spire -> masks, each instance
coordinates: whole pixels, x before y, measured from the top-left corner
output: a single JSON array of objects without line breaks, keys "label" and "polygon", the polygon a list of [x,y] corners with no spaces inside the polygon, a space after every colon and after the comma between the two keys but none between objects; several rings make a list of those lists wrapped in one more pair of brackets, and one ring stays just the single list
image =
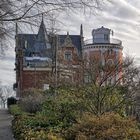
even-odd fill
[{"label": "spire", "polygon": [[37,37],[37,40],[42,42],[44,41],[47,42],[45,41],[49,42],[48,36],[47,33],[44,22],[43,13],[42,15],[42,19],[39,29]]},{"label": "spire", "polygon": [[83,27],[81,23],[80,30],[80,34],[83,38]]},{"label": "spire", "polygon": [[18,25],[16,21],[16,36],[18,33]]},{"label": "spire", "polygon": [[81,43],[79,55],[81,59],[82,57],[82,49],[84,45],[84,41],[83,32],[83,27],[81,23],[80,29],[80,33]]},{"label": "spire", "polygon": [[18,30],[18,25],[16,21],[15,33],[16,31],[15,39],[16,43],[15,41],[15,47],[18,47],[18,36],[17,38]]},{"label": "spire", "polygon": [[70,46],[73,47],[72,41],[69,35],[69,32],[67,32],[67,35],[64,42],[65,46],[68,47]]},{"label": "spire", "polygon": [[46,52],[46,49],[50,49],[51,47],[50,42],[49,44],[50,40],[49,42],[49,37],[46,30],[43,18],[43,14],[42,17],[42,19],[39,29],[36,40],[35,40],[33,48],[35,50],[33,50],[36,55],[39,56],[43,56],[47,57],[46,56],[48,57],[52,54],[48,54],[48,52]]},{"label": "spire", "polygon": [[44,16],[42,12],[42,20],[44,23]]},{"label": "spire", "polygon": [[69,32],[67,30],[67,38],[69,36]]}]

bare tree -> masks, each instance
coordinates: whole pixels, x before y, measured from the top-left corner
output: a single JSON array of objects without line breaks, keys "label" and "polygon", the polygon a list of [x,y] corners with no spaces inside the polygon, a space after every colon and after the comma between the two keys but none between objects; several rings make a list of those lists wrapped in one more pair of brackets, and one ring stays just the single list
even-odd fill
[{"label": "bare tree", "polygon": [[100,115],[106,112],[110,112],[115,111],[126,115],[135,102],[136,92],[137,94],[140,89],[139,85],[140,83],[140,73],[139,69],[135,66],[134,61],[130,57],[126,57],[124,61],[122,62],[116,62],[118,63],[112,65],[107,63],[103,65],[97,60],[90,61],[89,63],[82,63],[80,70],[83,78],[84,83],[81,83],[81,79],[79,79],[79,88],[76,88],[75,96],[79,99],[82,100],[85,105],[86,110],[97,115]]},{"label": "bare tree", "polygon": [[7,101],[8,97],[14,96],[14,93],[11,87],[9,86],[2,86],[1,84],[0,89],[0,97],[1,103],[1,107],[6,108]]},{"label": "bare tree", "polygon": [[[62,11],[75,10],[75,11],[79,9],[84,9],[88,8],[91,10],[99,9],[100,3],[104,1],[102,0],[66,0],[24,0],[26,1],[20,0],[21,1],[17,0],[12,1],[10,0],[2,0],[1,5],[4,6],[1,10],[1,21],[14,21],[23,19],[27,19],[33,17],[35,17],[42,14],[42,13],[47,14],[50,12],[55,11]],[[6,5],[9,4],[8,6]]]},{"label": "bare tree", "polygon": [[[15,22],[24,23],[24,25],[30,26],[31,28],[32,29],[37,26],[41,18],[41,15],[44,14],[45,19],[46,17],[46,22],[52,20],[52,14],[56,15],[56,13],[60,13],[65,12],[68,14],[72,13],[70,12],[83,11],[83,13],[86,13],[88,11],[94,11],[94,12],[99,9],[100,9],[100,4],[102,4],[104,0],[59,0],[1,0],[0,5],[0,42],[9,40],[9,38],[7,39],[6,37],[14,38],[14,33],[12,32],[16,29],[14,28]],[[21,26],[21,28],[25,28],[25,26]],[[3,46],[3,44],[0,45],[1,46]]]}]

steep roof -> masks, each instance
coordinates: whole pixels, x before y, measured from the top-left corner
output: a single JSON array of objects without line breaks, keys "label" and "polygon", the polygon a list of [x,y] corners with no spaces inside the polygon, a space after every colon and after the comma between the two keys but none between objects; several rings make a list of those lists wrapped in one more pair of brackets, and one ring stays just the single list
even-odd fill
[{"label": "steep roof", "polygon": [[[50,39],[50,35],[47,33],[43,19],[43,17],[39,28],[38,34],[17,34],[18,40],[18,47],[23,49],[24,51],[24,55],[25,57],[29,57],[32,55],[30,54],[35,54],[36,56],[43,57],[48,57],[52,58],[52,52],[53,46],[51,46]],[[61,45],[65,42],[65,38],[66,39],[68,35],[70,39],[72,43],[76,49],[79,55],[81,54],[82,49],[81,36],[79,35],[71,35],[67,34],[67,35],[58,35],[58,40],[60,45]]]},{"label": "steep roof", "polygon": [[33,48],[34,48],[34,53],[38,54],[40,56],[45,57],[43,56],[51,57],[52,55],[50,51],[51,47],[50,40],[49,42],[49,37],[46,30],[43,20],[43,19],[42,17],[42,21],[38,32],[36,40],[35,40]]},{"label": "steep roof", "polygon": [[[74,46],[77,50],[80,55],[82,49],[81,42],[81,36],[79,35],[69,35],[69,37],[70,37],[72,42]],[[67,36],[68,35],[58,35],[59,41],[60,41],[60,45],[62,45],[64,42]]]},{"label": "steep roof", "polygon": [[18,40],[18,47],[23,49],[24,51],[24,56],[28,57],[32,54],[33,54],[37,55],[41,57],[52,57],[51,50],[50,52],[51,46],[51,44],[49,42],[49,34],[48,36],[43,20],[43,18],[41,24],[39,28],[38,34],[17,34]]},{"label": "steep roof", "polygon": [[42,42],[49,42],[48,34],[47,33],[45,25],[43,20],[42,18],[41,24],[39,28],[39,30],[37,36],[37,40],[35,41]]},{"label": "steep roof", "polygon": [[[18,48],[22,48],[24,50],[24,54],[25,56],[29,56],[32,51],[33,53],[33,46],[37,36],[36,34],[17,34],[18,42]],[[27,48],[25,48],[25,42],[27,42]]]}]

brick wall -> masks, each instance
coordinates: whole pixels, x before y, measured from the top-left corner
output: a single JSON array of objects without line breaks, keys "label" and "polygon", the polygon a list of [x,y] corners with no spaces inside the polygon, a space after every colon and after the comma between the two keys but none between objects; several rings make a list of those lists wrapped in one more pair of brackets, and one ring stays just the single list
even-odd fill
[{"label": "brick wall", "polygon": [[50,76],[51,72],[49,71],[31,71],[25,70],[27,71],[22,71],[22,78],[21,89],[22,91],[29,88],[37,88],[42,89],[44,85],[45,84],[49,84],[50,82]]}]

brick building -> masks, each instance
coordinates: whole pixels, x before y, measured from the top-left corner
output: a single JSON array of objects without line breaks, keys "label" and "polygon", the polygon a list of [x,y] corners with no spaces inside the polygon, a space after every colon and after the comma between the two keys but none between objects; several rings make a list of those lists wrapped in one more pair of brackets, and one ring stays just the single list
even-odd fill
[{"label": "brick building", "polygon": [[60,82],[60,80],[64,82],[67,81],[72,82],[76,82],[77,77],[76,70],[75,72],[77,65],[78,67],[78,61],[81,59],[82,55],[83,37],[82,24],[80,30],[79,35],[69,35],[69,32],[65,35],[55,35],[47,32],[44,23],[42,18],[42,20],[41,24],[39,28],[38,34],[16,34],[16,45],[15,49],[16,55],[15,69],[16,73],[16,83],[14,84],[14,88],[15,88],[17,93],[17,97],[21,97],[22,95],[22,91],[29,88],[37,88],[44,89],[49,87],[47,86],[55,83],[55,84]]},{"label": "brick building", "polygon": [[[122,51],[123,47],[122,46],[122,42],[119,40],[115,38],[112,38],[113,34],[113,31],[107,28],[101,27],[102,28],[94,29],[92,32],[92,39],[86,40],[83,49],[83,58],[85,58],[87,62],[93,60],[98,62],[103,68],[104,66],[104,71],[103,69],[102,72],[99,73],[102,74],[98,76],[104,75],[105,77],[105,74],[103,73],[109,74],[106,72],[111,72],[111,70],[110,68],[112,68],[112,78],[111,76],[107,79],[109,79],[109,83],[113,83],[119,79],[121,78],[122,68],[121,66],[122,62],[122,58],[123,56]],[[85,82],[90,81],[90,77],[88,75],[85,81]],[[112,67],[107,68],[109,67],[107,66],[111,66]],[[106,70],[105,67],[106,67],[107,67]],[[101,69],[99,70],[101,71]]]},{"label": "brick building", "polygon": [[[15,82],[14,87],[17,93],[17,97],[21,97],[24,90],[29,88],[33,88],[46,89],[50,85],[58,84],[62,82],[78,83],[80,81],[85,82],[89,81],[90,75],[87,80],[85,74],[80,75],[82,71],[80,68],[80,63],[83,58],[86,58],[87,63],[89,60],[96,59],[103,65],[106,63],[116,63],[122,61],[122,41],[115,39],[111,39],[111,30],[103,27],[92,31],[92,39],[84,42],[83,31],[81,24],[79,35],[69,35],[68,31],[66,35],[55,34],[55,35],[47,32],[42,18],[42,21],[37,34],[16,34],[16,45],[15,49],[16,55],[15,69],[16,73],[16,84]],[[120,72],[116,77],[121,75]]]}]

